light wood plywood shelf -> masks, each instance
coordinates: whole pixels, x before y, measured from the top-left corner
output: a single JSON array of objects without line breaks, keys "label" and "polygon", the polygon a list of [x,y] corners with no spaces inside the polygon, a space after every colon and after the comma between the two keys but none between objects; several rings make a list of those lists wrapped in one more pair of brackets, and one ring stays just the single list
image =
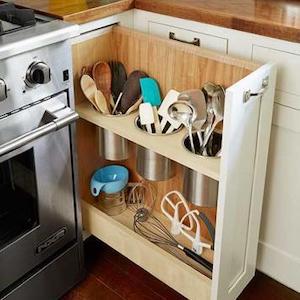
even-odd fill
[{"label": "light wood plywood shelf", "polygon": [[76,106],[76,110],[79,114],[81,118],[98,126],[109,130],[133,142],[158,153],[179,163],[216,180],[219,180],[220,160],[219,158],[206,158],[189,153],[183,146],[183,139],[186,134],[186,130],[183,129],[179,132],[175,134],[164,136],[154,136],[143,132],[136,127],[134,122],[137,115],[136,113],[128,116],[117,117],[105,116],[95,111],[89,103],[85,102]]},{"label": "light wood plywood shelf", "polygon": [[[204,269],[197,270],[193,267],[185,262],[187,256],[180,257],[180,254],[175,253],[179,258],[152,243],[133,231],[133,220],[134,212],[128,209],[120,215],[113,217],[107,215],[96,207],[96,202],[82,201],[83,221],[84,228],[93,235],[100,239],[119,252],[146,270],[159,279],[190,299],[210,299],[211,283],[210,274],[205,274]],[[213,251],[205,249],[203,255],[207,259],[212,261]],[[162,221],[163,216],[156,213],[154,214]]]}]

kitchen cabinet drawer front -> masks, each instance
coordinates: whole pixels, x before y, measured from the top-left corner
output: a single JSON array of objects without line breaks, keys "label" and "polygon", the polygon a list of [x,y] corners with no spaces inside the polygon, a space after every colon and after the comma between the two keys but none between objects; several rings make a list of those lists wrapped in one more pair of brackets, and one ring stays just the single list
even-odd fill
[{"label": "kitchen cabinet drawer front", "polygon": [[295,54],[256,45],[253,45],[252,55],[252,59],[255,61],[264,62],[271,61],[277,64],[278,69],[277,84],[276,102],[284,104],[289,106],[296,107],[294,106],[300,107],[300,86],[299,81],[300,59],[300,55]]},{"label": "kitchen cabinet drawer front", "polygon": [[166,38],[169,38],[170,33],[173,33],[175,38],[179,40],[185,41],[190,43],[195,39],[199,39],[201,47],[213,50],[222,53],[227,53],[228,40],[223,38],[194,31],[192,31],[180,28],[167,25],[154,22],[149,22],[149,33]]}]

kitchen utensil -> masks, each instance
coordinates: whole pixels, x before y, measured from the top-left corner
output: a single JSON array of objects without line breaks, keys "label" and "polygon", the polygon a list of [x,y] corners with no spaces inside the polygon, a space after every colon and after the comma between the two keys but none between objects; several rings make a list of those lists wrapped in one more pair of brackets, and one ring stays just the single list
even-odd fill
[{"label": "kitchen utensil", "polygon": [[122,95],[120,101],[118,105],[116,104],[118,110],[125,114],[127,110],[139,100],[141,95],[140,80],[140,79],[148,76],[147,74],[141,71],[136,70],[131,73],[128,77],[127,81],[125,83],[122,91]]},{"label": "kitchen utensil", "polygon": [[204,149],[212,133],[215,129],[218,124],[219,123],[223,120],[224,116],[225,95],[225,93],[224,89],[220,86],[219,87],[214,93],[212,99],[212,107],[215,118],[213,123],[210,129],[207,133],[205,133],[204,141],[202,147]]},{"label": "kitchen utensil", "polygon": [[152,108],[153,112],[154,124],[155,129],[155,133],[159,134],[163,133],[162,132],[161,126],[158,113],[157,108],[158,107],[154,106]]},{"label": "kitchen utensil", "polygon": [[[195,154],[198,155],[210,157],[216,157],[220,154],[219,150],[220,151],[222,144],[222,134],[216,131],[214,131],[211,135],[209,140],[205,148],[203,150],[200,145],[200,141],[198,136],[198,132],[194,132],[192,133],[193,141],[195,149]],[[190,152],[192,152],[192,150],[190,141],[190,137],[187,133],[184,138],[183,140],[183,144],[186,149]],[[202,130],[203,134],[204,130]]]},{"label": "kitchen utensil", "polygon": [[[166,217],[171,221],[171,230],[170,230],[173,235],[177,235],[180,234],[180,226],[184,226],[185,230],[189,230],[188,231],[192,230],[193,226],[193,221],[191,216],[189,216],[189,226],[184,225],[186,224],[181,224],[179,217],[179,208],[182,204],[185,210],[185,213],[189,212],[190,210],[186,200],[180,192],[176,191],[171,191],[164,196],[161,202],[161,210]],[[173,210],[172,214],[168,212]]]},{"label": "kitchen utensil", "polygon": [[97,199],[98,200],[95,204],[99,209],[107,214],[107,215],[114,216],[118,215],[125,211],[127,207],[126,203],[127,193],[127,189],[126,186],[123,190],[117,193],[108,194],[104,193],[101,193]]},{"label": "kitchen utensil", "polygon": [[195,205],[203,207],[217,207],[218,189],[218,183],[217,181],[206,176],[196,171],[186,167],[185,166],[184,171],[183,191],[182,193],[185,198],[189,201]]},{"label": "kitchen utensil", "polygon": [[157,198],[157,191],[154,185],[146,180],[143,180],[139,182],[134,184],[129,193],[127,202],[128,204],[128,208],[136,213],[139,209],[147,209],[148,212],[146,216],[148,217],[151,214]]},{"label": "kitchen utensil", "polygon": [[120,161],[125,160],[129,158],[129,145],[128,140],[116,134],[110,130],[108,130],[100,127],[98,128],[99,142],[99,155],[106,160],[115,161]]},{"label": "kitchen utensil", "polygon": [[97,106],[97,104],[95,100],[95,94],[97,90],[97,89],[96,85],[94,81],[89,75],[85,74],[81,77],[80,81],[80,85],[83,93],[88,100],[92,103],[96,110],[100,111],[101,113],[101,109]]},{"label": "kitchen utensil", "polygon": [[195,121],[197,117],[197,113],[195,109],[189,102],[185,101],[177,101],[175,102],[169,106],[168,111],[169,116],[173,119],[180,122],[187,128],[190,140],[191,148],[192,152],[195,153],[195,149],[194,144],[192,133],[192,125],[194,121]]},{"label": "kitchen utensil", "polygon": [[110,114],[110,112],[108,104],[106,99],[102,92],[100,90],[96,90],[95,93],[95,102],[97,106],[103,114]]},{"label": "kitchen utensil", "polygon": [[127,79],[127,74],[124,65],[120,62],[115,61],[111,61],[107,64],[109,64],[111,71],[112,76],[111,85],[111,90],[114,102],[116,103],[117,100],[119,96],[123,89],[125,83]]},{"label": "kitchen utensil", "polygon": [[199,212],[198,216],[197,214],[198,219],[202,221],[205,225],[210,236],[212,243],[211,249],[214,250],[215,238],[215,228],[213,224],[212,224],[208,218],[205,213],[201,212]]},{"label": "kitchen utensil", "polygon": [[107,194],[111,194],[120,192],[125,188],[128,183],[129,173],[128,169],[122,166],[116,165],[110,165],[97,170],[93,175],[90,184],[90,189],[93,196],[97,197],[101,191]]},{"label": "kitchen utensil", "polygon": [[149,149],[147,149],[141,146],[137,145],[136,165],[136,169],[138,173],[144,178],[151,181],[160,181],[167,180],[171,178],[175,175],[175,163],[171,160]]},{"label": "kitchen utensil", "polygon": [[197,118],[195,120],[192,125],[193,127],[197,132],[198,137],[200,141],[200,145],[204,144],[203,143],[202,134],[201,135],[202,128],[205,123],[207,119],[207,114],[206,109],[207,111],[205,96],[201,89],[194,89],[192,90],[188,90],[183,92],[179,94],[178,99],[178,100],[189,101],[195,109],[197,114]]},{"label": "kitchen utensil", "polygon": [[178,249],[185,253],[185,255],[202,265],[210,271],[212,272],[213,268],[213,264],[208,261],[191,250],[185,247],[178,242],[169,231],[162,223],[159,219],[152,215],[149,216],[145,219],[148,221],[143,221],[145,218],[143,211],[138,211],[134,217],[134,231],[153,243],[159,245],[163,245],[173,247]]},{"label": "kitchen utensil", "polygon": [[[145,133],[150,134],[156,136],[160,135],[163,136],[170,135],[174,134],[178,132],[182,129],[183,125],[181,123],[181,125],[178,129],[174,129],[172,132],[168,132],[167,134],[167,132],[155,133],[156,132],[152,133],[147,132],[146,128],[145,127],[145,126],[140,123],[140,117],[138,117],[140,116],[136,117],[134,123],[135,121],[135,124],[136,128],[137,128]],[[158,118],[161,120],[161,117]]]},{"label": "kitchen utensil", "polygon": [[154,122],[153,108],[152,107],[150,103],[141,103],[139,107],[139,111],[140,121],[142,125],[145,125],[148,133],[152,133],[151,123],[152,125]]},{"label": "kitchen utensil", "polygon": [[152,78],[148,77],[146,78],[141,78],[140,81],[140,85],[142,94],[143,102],[145,103],[149,103],[153,106],[158,106],[161,104],[161,100],[160,89],[156,80]]},{"label": "kitchen utensil", "polygon": [[207,119],[204,136],[207,134],[211,127],[213,122],[214,116],[213,110],[212,107],[212,98],[216,90],[217,86],[216,84],[210,82],[206,82],[208,83],[205,83],[202,89],[203,92],[205,96],[207,105]]},{"label": "kitchen utensil", "polygon": [[[212,248],[210,244],[202,242],[201,239],[201,229],[199,220],[196,216],[200,213],[196,210],[194,210],[186,213],[181,219],[179,228],[181,233],[192,242],[192,249],[196,254],[201,255],[203,251],[203,247],[208,249]],[[196,225],[196,231],[194,232],[188,233],[185,228],[183,223],[186,219],[188,217],[192,217],[194,222]]]},{"label": "kitchen utensil", "polygon": [[128,115],[133,112],[137,110],[138,110],[139,106],[142,102],[142,101],[141,97],[137,102],[132,105],[126,112],[126,115]]},{"label": "kitchen utensil", "polygon": [[92,72],[94,81],[95,81],[98,91],[99,89],[103,94],[107,102],[108,103],[114,107],[114,102],[112,98],[111,91],[112,77],[112,73],[109,64],[105,62],[98,62],[93,65],[93,67]]},{"label": "kitchen utensil", "polygon": [[[168,113],[168,109],[170,105],[177,101],[177,97],[179,96],[179,92],[175,90],[170,90],[162,102],[159,108],[158,113],[162,118],[161,125],[162,132],[164,132],[169,133],[180,127],[181,123],[177,121],[170,117]],[[166,130],[166,128],[168,121],[170,125],[166,132],[165,128]]]}]

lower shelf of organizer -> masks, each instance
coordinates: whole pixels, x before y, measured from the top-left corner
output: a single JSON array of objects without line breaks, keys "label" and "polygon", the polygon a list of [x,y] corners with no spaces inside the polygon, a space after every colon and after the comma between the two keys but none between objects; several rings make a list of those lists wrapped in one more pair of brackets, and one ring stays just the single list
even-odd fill
[{"label": "lower shelf of organizer", "polygon": [[[179,251],[170,253],[169,249],[163,249],[133,231],[133,221],[134,211],[127,209],[122,214],[113,217],[109,216],[97,208],[97,203],[82,201],[82,207],[83,223],[84,229],[92,234],[147,271],[157,278],[177,291],[189,299],[210,299],[211,285],[211,273],[204,268],[187,257]],[[202,256],[212,262],[213,258],[213,251],[204,249]],[[165,226],[169,227],[168,222],[164,216],[155,212],[154,214]],[[177,238],[180,243],[185,244],[185,237],[182,240]]]}]

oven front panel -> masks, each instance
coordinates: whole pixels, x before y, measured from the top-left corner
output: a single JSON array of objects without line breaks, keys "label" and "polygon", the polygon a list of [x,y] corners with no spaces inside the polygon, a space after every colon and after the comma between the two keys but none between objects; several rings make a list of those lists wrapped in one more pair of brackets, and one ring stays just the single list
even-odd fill
[{"label": "oven front panel", "polygon": [[[27,145],[12,152],[3,157],[0,163],[0,293],[19,278],[23,276],[66,245],[76,239],[75,193],[73,183],[71,140],[71,126],[67,126],[59,130],[48,134]],[[55,100],[49,100],[48,105],[54,104]]]}]

